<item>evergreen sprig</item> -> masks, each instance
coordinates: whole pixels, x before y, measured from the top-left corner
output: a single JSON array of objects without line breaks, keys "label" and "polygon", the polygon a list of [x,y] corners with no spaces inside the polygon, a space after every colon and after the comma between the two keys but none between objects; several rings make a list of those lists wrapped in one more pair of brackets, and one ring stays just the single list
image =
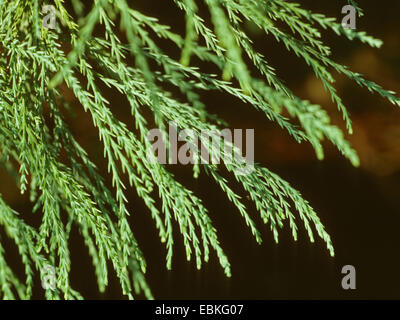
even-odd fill
[{"label": "evergreen sprig", "polygon": [[[343,74],[358,84],[400,106],[400,100],[391,92],[332,60],[330,48],[322,41],[321,30],[328,29],[351,40],[355,39],[378,49],[383,43],[361,31],[346,29],[335,19],[304,9],[298,4],[280,0],[203,0],[210,15],[210,21],[203,17],[197,0],[171,0],[169,4],[185,14],[186,32],[182,36],[152,17],[137,11],[124,0],[94,0],[91,5],[79,0],[73,0],[71,9],[61,0],[46,2],[39,0],[0,0],[0,162],[17,183],[21,193],[29,192],[35,210],[43,218],[39,228],[32,227],[0,197],[0,223],[7,235],[15,242],[25,268],[25,280],[21,282],[5,260],[4,249],[0,242],[0,294],[5,299],[29,299],[32,295],[33,279],[37,273],[43,278],[46,265],[55,267],[56,287],[45,291],[48,299],[81,299],[81,295],[70,286],[71,257],[68,244],[72,225],[77,226],[92,259],[100,291],[104,292],[108,284],[110,263],[120,282],[123,293],[130,298],[142,291],[148,299],[152,295],[145,278],[146,263],[130,224],[125,190],[132,187],[148,208],[166,247],[166,266],[171,269],[174,243],[173,228],[180,228],[188,260],[194,257],[198,268],[215,252],[227,276],[231,276],[231,265],[220,244],[209,213],[200,198],[176,180],[166,167],[156,161],[148,161],[148,150],[152,148],[147,136],[154,122],[167,139],[167,126],[173,120],[180,129],[191,128],[197,133],[219,129],[224,121],[209,113],[201,98],[202,93],[215,90],[233,96],[260,111],[290,134],[297,142],[308,141],[314,148],[318,159],[325,157],[322,143],[326,138],[356,167],[360,161],[341,129],[331,123],[328,113],[320,106],[295,96],[277,75],[276,71],[262,54],[255,49],[245,26],[250,21],[305,61],[322,83],[343,116],[348,132],[352,132],[350,116],[334,86],[333,71]],[[212,178],[237,208],[257,241],[261,243],[261,236],[240,195],[231,188],[224,173],[229,172],[254,202],[262,220],[270,227],[276,243],[281,226],[288,223],[297,241],[296,215],[301,219],[312,242],[315,232],[325,241],[332,257],[335,253],[331,240],[313,209],[300,193],[277,175],[259,165],[248,175],[238,174],[236,165],[225,163],[226,172],[216,165],[193,166],[195,179],[203,171]],[[65,117],[74,110],[63,95],[62,82],[69,88],[80,105],[90,116],[99,136],[113,185],[109,187],[96,166],[71,132]],[[101,89],[102,84],[108,86],[126,98],[136,130],[131,130],[115,116]],[[56,30],[46,29],[42,23],[41,7],[46,4],[52,4],[58,12]],[[179,59],[171,58],[161,47],[162,40],[168,41],[181,51]],[[221,72],[221,76],[206,72],[198,67],[200,61],[208,63]],[[154,117],[151,121],[144,116],[147,108]],[[251,63],[259,71],[256,76],[250,70]],[[362,14],[361,10],[353,0],[349,2]],[[68,163],[61,161],[63,152],[67,155]],[[180,97],[173,93],[171,86],[180,91]],[[96,28],[102,31],[102,35],[93,35]],[[129,186],[123,183],[124,176],[128,178]],[[201,142],[212,149],[206,140]]]}]

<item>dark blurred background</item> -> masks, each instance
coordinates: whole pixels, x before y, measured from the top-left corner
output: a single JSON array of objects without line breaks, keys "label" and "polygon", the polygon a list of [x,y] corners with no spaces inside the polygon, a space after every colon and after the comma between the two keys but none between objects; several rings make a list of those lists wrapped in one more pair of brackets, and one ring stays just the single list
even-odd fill
[{"label": "dark blurred background", "polygon": [[[323,162],[317,160],[311,147],[305,144],[298,145],[287,133],[246,105],[222,94],[206,94],[203,98],[210,110],[224,118],[235,128],[256,128],[256,160],[280,175],[298,189],[316,210],[332,238],[336,253],[334,258],[330,257],[322,241],[311,244],[306,234],[301,230],[298,243],[293,242],[288,228],[282,229],[279,246],[275,244],[268,227],[261,225],[254,207],[250,205],[249,210],[263,232],[264,243],[259,247],[238,212],[219,188],[203,173],[198,180],[193,180],[191,171],[186,168],[171,168],[178,180],[196,192],[205,203],[218,230],[222,245],[231,261],[233,274],[231,279],[226,278],[215,256],[199,272],[193,263],[186,260],[181,238],[177,234],[172,272],[165,269],[165,248],[159,241],[157,232],[148,211],[132,190],[128,190],[132,227],[148,262],[147,278],[155,297],[159,299],[349,299],[400,299],[400,260],[399,256],[400,238],[400,110],[383,99],[370,93],[338,75],[336,86],[351,114],[354,125],[354,135],[348,137],[361,157],[361,168],[355,168],[327,143],[326,158]],[[331,47],[334,59],[389,89],[400,92],[400,24],[398,16],[400,5],[399,1],[382,1],[364,0],[358,2],[366,14],[357,20],[357,29],[365,31],[385,41],[381,49],[372,49],[356,41],[352,42],[327,31],[323,37]],[[257,47],[277,69],[277,73],[298,96],[324,106],[330,113],[333,123],[344,128],[338,112],[320,83],[302,60],[287,52],[283,45],[255,31],[252,35]],[[105,294],[98,294],[93,267],[78,231],[74,230],[71,236],[72,266],[72,286],[89,299],[123,299],[117,279],[113,278]],[[172,25],[174,31],[183,33],[184,21],[171,0],[140,0],[131,5],[147,14],[158,17],[162,23]],[[95,130],[90,130],[90,118],[77,110],[78,118],[72,123],[74,132],[101,168],[105,169],[102,153]],[[14,208],[33,221],[29,200],[18,193],[11,178],[1,174],[0,191]],[[342,19],[341,8],[347,1],[311,1],[300,1],[306,8]],[[344,265],[354,265],[357,272],[357,289],[346,291],[341,288],[341,270]],[[108,92],[116,112],[129,123],[129,109]],[[8,260],[19,269],[15,248],[8,243]],[[39,282],[35,298],[41,295]]]}]

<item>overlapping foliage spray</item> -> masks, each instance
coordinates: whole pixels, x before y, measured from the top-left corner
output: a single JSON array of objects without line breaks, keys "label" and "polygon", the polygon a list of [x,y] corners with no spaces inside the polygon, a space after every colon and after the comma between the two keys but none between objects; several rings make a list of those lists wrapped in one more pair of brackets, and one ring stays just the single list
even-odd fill
[{"label": "overlapping foliage spray", "polygon": [[[236,97],[278,124],[298,142],[306,141],[312,144],[319,159],[323,159],[322,140],[327,139],[357,167],[359,159],[339,128],[331,124],[328,114],[322,107],[296,97],[281,81],[265,57],[255,50],[243,24],[250,21],[306,62],[323,84],[342,114],[348,131],[352,131],[350,116],[334,86],[333,71],[343,74],[360,85],[400,106],[400,101],[395,95],[331,59],[331,49],[322,42],[320,29],[328,29],[351,40],[358,40],[374,47],[380,47],[382,42],[364,33],[343,28],[335,19],[303,9],[299,4],[281,0],[165,0],[186,16],[186,34],[176,34],[156,19],[135,10],[135,4],[124,0],[71,1],[71,9],[61,0],[46,2],[39,0],[0,0],[0,162],[15,179],[21,192],[29,192],[36,211],[43,219],[37,230],[0,198],[0,225],[15,243],[25,267],[25,280],[19,279],[5,261],[3,248],[0,241],[0,291],[3,298],[31,298],[34,278],[50,265],[56,269],[56,290],[46,289],[46,298],[82,298],[70,285],[70,251],[68,245],[71,226],[77,225],[92,258],[100,292],[104,291],[108,283],[110,268],[117,274],[124,294],[131,298],[141,291],[149,298],[153,297],[145,281],[146,263],[129,223],[125,188],[134,188],[147,207],[159,231],[160,240],[166,244],[166,265],[170,269],[174,245],[173,228],[180,228],[188,259],[194,255],[198,268],[215,252],[227,276],[231,275],[231,265],[220,244],[209,213],[199,198],[174,178],[161,163],[147,161],[146,153],[151,144],[146,138],[150,125],[143,113],[150,109],[155,125],[167,134],[166,125],[173,120],[179,128],[189,128],[199,132],[219,128],[221,121],[209,113],[201,98],[203,93],[214,90]],[[249,175],[236,175],[234,165],[226,164],[226,169],[243,187],[278,242],[278,230],[288,222],[295,240],[297,238],[296,216],[300,218],[313,242],[315,231],[325,242],[332,256],[334,250],[329,236],[309,203],[285,181],[267,169],[259,166]],[[108,187],[87,153],[79,144],[66,123],[65,114],[70,108],[60,89],[63,82],[90,116],[100,137],[113,186]],[[231,189],[220,167],[213,165],[194,165],[194,177],[203,172],[209,175],[235,205],[259,243],[261,237],[240,196]],[[126,108],[130,108],[135,131],[117,119],[99,87],[101,82],[127,98]],[[47,29],[42,26],[41,7],[53,4],[58,13],[56,30]],[[161,39],[169,41],[182,52],[179,60],[172,59],[161,48]],[[195,65],[200,61],[207,62],[221,70],[222,76],[207,73]],[[211,19],[202,18],[198,5],[201,1],[207,8]],[[172,85],[181,92],[180,98],[168,91]],[[259,70],[257,75],[249,71],[250,62]],[[68,154],[68,163],[61,161],[61,153]],[[129,187],[122,183],[122,175],[128,177]],[[102,34],[94,36],[94,28],[102,29]],[[285,109],[290,116],[283,116]]]}]

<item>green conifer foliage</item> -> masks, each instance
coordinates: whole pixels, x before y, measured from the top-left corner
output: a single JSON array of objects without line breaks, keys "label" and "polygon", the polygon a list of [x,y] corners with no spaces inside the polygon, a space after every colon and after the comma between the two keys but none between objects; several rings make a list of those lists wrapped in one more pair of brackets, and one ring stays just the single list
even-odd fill
[{"label": "green conifer foliage", "polygon": [[[328,29],[340,36],[378,48],[383,43],[361,31],[344,29],[337,20],[302,8],[299,4],[281,0],[163,0],[185,15],[186,34],[177,34],[154,18],[136,10],[134,1],[118,0],[71,1],[70,7],[62,0],[0,0],[0,162],[14,178],[21,192],[29,193],[35,212],[42,219],[40,227],[34,228],[0,196],[0,226],[15,243],[25,269],[25,278],[20,280],[5,259],[3,247],[0,240],[0,295],[5,299],[31,299],[34,279],[39,273],[43,279],[46,266],[55,267],[56,286],[45,290],[47,299],[74,299],[83,297],[70,286],[70,258],[69,237],[72,224],[78,227],[93,262],[100,292],[107,287],[110,271],[118,276],[123,294],[130,298],[140,293],[153,298],[145,279],[146,263],[128,219],[126,188],[134,189],[147,207],[166,249],[166,267],[171,268],[174,246],[173,229],[177,228],[181,232],[188,260],[194,258],[199,269],[215,253],[227,276],[231,276],[231,265],[221,246],[209,212],[199,197],[177,181],[164,165],[147,160],[147,152],[151,146],[146,134],[155,125],[167,135],[168,122],[174,121],[180,129],[189,128],[197,131],[219,129],[223,121],[210,114],[202,100],[202,92],[218,91],[237,98],[278,124],[298,142],[311,143],[319,160],[324,158],[322,140],[329,140],[353,165],[358,166],[359,158],[339,128],[331,124],[328,114],[322,107],[296,97],[281,80],[266,58],[255,49],[245,26],[249,20],[307,64],[331,96],[343,118],[348,132],[352,132],[351,119],[341,98],[335,90],[333,72],[343,74],[361,86],[386,98],[395,105],[400,106],[400,100],[394,94],[333,60],[330,48],[321,40],[321,29]],[[229,171],[255,204],[260,216],[278,241],[278,231],[285,224],[289,225],[296,241],[298,225],[303,224],[312,242],[315,234],[322,238],[333,257],[334,251],[330,237],[310,204],[288,183],[272,172],[258,165],[250,175],[240,175],[233,164],[211,165],[194,165],[194,178],[203,173],[208,175],[226,194],[246,222],[257,242],[261,243],[260,232],[239,195],[234,192],[224,174]],[[80,105],[90,116],[103,148],[113,186],[108,186],[90,156],[80,145],[67,124],[65,114],[73,111],[60,89],[63,85],[69,88]],[[126,108],[130,108],[134,131],[118,119],[99,88],[99,81],[127,99]],[[42,9],[43,5],[53,5],[57,13],[55,30],[44,27]],[[179,49],[182,57],[176,60],[165,53],[159,44],[166,41]],[[217,75],[205,72],[197,66],[200,61],[211,64],[221,72]],[[199,2],[208,9],[208,16],[202,16]],[[68,163],[61,161],[61,153],[68,154]],[[179,97],[168,89],[173,87],[181,91]],[[151,124],[144,115],[150,111],[153,116]],[[121,177],[126,177],[130,185],[124,185]],[[250,63],[259,73],[250,72]]]}]

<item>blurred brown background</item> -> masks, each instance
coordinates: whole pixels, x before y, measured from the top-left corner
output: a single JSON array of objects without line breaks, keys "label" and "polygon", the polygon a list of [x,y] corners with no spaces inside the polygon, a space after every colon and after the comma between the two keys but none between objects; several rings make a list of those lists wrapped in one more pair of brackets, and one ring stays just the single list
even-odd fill
[{"label": "blurred brown background", "polygon": [[[133,190],[128,191],[132,216],[132,225],[149,265],[147,276],[156,299],[204,298],[263,299],[353,299],[357,298],[400,299],[400,260],[399,256],[400,196],[400,110],[383,99],[371,94],[345,78],[338,76],[336,86],[351,114],[354,124],[354,133],[349,139],[361,157],[361,168],[354,168],[330,145],[326,144],[327,156],[324,162],[316,160],[312,148],[305,144],[299,145],[282,130],[252,109],[225,95],[209,94],[203,97],[211,111],[227,119],[233,128],[256,128],[256,160],[292,183],[314,207],[332,237],[336,253],[335,259],[330,257],[321,240],[311,245],[305,233],[301,231],[298,243],[294,243],[287,228],[281,232],[279,245],[275,245],[267,227],[261,225],[265,244],[258,246],[239,214],[223,193],[203,174],[198,181],[192,181],[190,170],[171,168],[179,180],[192,189],[203,199],[218,230],[223,245],[232,263],[234,277],[226,279],[215,256],[201,271],[197,271],[194,263],[187,263],[180,237],[176,237],[176,245],[172,272],[165,269],[165,248],[160,244],[150,215]],[[333,52],[334,59],[389,89],[400,92],[400,24],[398,16],[400,5],[399,1],[381,1],[365,0],[358,2],[366,14],[357,20],[357,27],[383,40],[385,45],[379,50],[367,47],[356,41],[352,42],[328,32],[324,35]],[[343,127],[339,114],[326,93],[304,62],[285,50],[284,46],[261,34],[253,34],[255,44],[276,68],[278,74],[295,93],[327,108],[335,124]],[[116,279],[112,279],[110,286],[105,294],[97,293],[94,271],[79,233],[75,229],[71,237],[72,261],[72,285],[90,299],[117,299],[122,298]],[[171,0],[143,0],[131,5],[150,15],[157,16],[162,23],[172,25],[175,31],[180,32],[184,26],[183,17],[179,15]],[[97,142],[97,132],[90,129],[90,119],[84,114],[77,111],[78,116],[73,124],[73,131],[103,169],[101,146]],[[30,204],[27,198],[19,195],[11,178],[1,174],[0,191],[12,206],[33,221]],[[347,1],[310,1],[300,1],[307,8],[341,19],[341,8]],[[341,267],[348,264],[354,265],[357,271],[357,290],[344,291],[341,287]],[[8,243],[8,260],[19,269],[15,248]],[[126,107],[114,99],[115,112],[129,120]],[[257,217],[254,207],[249,207],[253,216]],[[36,295],[41,296],[38,282]]]}]

